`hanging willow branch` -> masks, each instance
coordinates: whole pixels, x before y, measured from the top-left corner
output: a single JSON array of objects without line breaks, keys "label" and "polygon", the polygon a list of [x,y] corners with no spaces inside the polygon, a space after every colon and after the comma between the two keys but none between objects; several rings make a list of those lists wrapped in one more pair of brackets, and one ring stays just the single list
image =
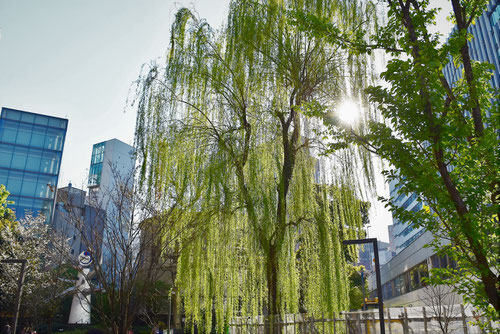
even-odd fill
[{"label": "hanging willow branch", "polygon": [[[316,136],[319,122],[310,114],[331,109],[348,92],[361,92],[368,79],[368,60],[350,55],[347,51],[305,34],[289,24],[289,11],[300,9],[339,23],[344,30],[359,25],[362,8],[356,3],[336,1],[270,1],[231,1],[227,24],[217,32],[186,9],[179,10],[172,28],[171,44],[165,69],[155,65],[140,81],[136,137],[143,184],[167,211],[174,198],[179,210],[203,217],[199,228],[204,232],[179,241],[181,246],[176,283],[182,295],[187,319],[210,330],[214,311],[218,331],[222,332],[229,320],[236,315],[280,314],[302,310],[329,315],[347,308],[349,287],[345,268],[347,255],[341,246],[342,238],[356,238],[362,229],[361,202],[355,195],[356,158],[336,161],[335,185],[319,185],[317,149],[310,144],[320,140]],[[303,113],[317,105],[313,113]],[[179,228],[186,224],[180,219]],[[366,161],[366,155],[357,161]]]}]

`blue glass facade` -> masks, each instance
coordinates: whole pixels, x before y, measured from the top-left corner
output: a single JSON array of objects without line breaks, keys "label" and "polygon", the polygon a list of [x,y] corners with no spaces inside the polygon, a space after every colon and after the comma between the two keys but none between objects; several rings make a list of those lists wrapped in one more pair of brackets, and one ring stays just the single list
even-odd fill
[{"label": "blue glass facade", "polygon": [[[495,66],[495,70],[491,79],[492,87],[500,89],[500,6],[497,0],[490,0],[484,12],[468,30],[474,37],[468,42],[471,58],[478,61],[487,62]],[[456,68],[451,60],[443,70],[446,79],[452,84],[462,77],[463,65]]]},{"label": "blue glass facade", "polygon": [[91,159],[91,163],[89,171],[89,176],[88,187],[91,188],[100,186],[101,180],[102,170],[104,159],[104,154],[106,142],[101,142],[103,143],[94,144],[93,147]]},{"label": "blue glass facade", "polygon": [[41,213],[46,216],[46,223],[51,220],[55,194],[57,185],[68,120],[44,115],[6,108],[2,108],[0,116],[0,184],[4,184],[10,193],[9,199],[15,202],[9,205],[15,212],[18,219],[23,217],[27,213],[37,214]]}]

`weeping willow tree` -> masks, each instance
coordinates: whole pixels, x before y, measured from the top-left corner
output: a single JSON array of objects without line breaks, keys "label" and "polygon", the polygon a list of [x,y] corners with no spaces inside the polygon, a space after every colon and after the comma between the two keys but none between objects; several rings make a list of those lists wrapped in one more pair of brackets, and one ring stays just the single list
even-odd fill
[{"label": "weeping willow tree", "polygon": [[[140,79],[136,133],[136,145],[142,168],[142,182],[152,196],[156,196],[164,210],[169,210],[174,203],[178,212],[187,212],[177,222],[177,228],[184,233],[179,242],[180,253],[176,284],[182,296],[187,319],[210,330],[214,313],[218,332],[236,315],[281,314],[305,310],[311,313],[329,315],[347,308],[349,287],[342,238],[357,238],[362,229],[361,202],[355,195],[355,159],[346,153],[336,162],[333,183],[321,186],[318,179],[318,139],[315,130],[321,126],[314,116],[318,111],[335,110],[335,106],[346,94],[359,95],[367,85],[367,73],[372,72],[369,58],[359,57],[296,29],[289,21],[295,11],[310,12],[336,24],[342,31],[353,31],[366,22],[366,8],[353,1],[279,1],[275,0],[249,1],[231,1],[227,22],[222,29],[216,31],[186,8],[178,11],[172,28],[171,43],[165,67],[154,66]],[[186,226],[193,216],[198,217],[196,226]],[[368,161],[365,156],[358,160],[367,167]],[[355,248],[348,250],[354,258]]]}]

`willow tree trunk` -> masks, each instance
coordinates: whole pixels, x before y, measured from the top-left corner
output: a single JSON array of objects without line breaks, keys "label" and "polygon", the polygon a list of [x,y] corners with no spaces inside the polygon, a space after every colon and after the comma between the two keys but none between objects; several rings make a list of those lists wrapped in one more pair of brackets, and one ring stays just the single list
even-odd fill
[{"label": "willow tree trunk", "polygon": [[276,245],[271,243],[269,246],[269,252],[267,262],[267,279],[268,295],[267,299],[268,309],[268,314],[266,328],[266,333],[270,334],[273,333],[280,333],[280,326],[276,323],[279,322],[278,299],[277,283],[278,279],[278,254]]}]

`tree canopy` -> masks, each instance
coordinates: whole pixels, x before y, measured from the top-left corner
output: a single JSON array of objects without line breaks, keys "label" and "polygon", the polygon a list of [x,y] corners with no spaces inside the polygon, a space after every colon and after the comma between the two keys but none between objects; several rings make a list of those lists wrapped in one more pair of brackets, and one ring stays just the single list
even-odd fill
[{"label": "tree canopy", "polygon": [[[27,214],[23,219],[17,221],[13,212],[7,206],[9,192],[0,184],[0,260],[9,259],[27,259],[21,302],[26,316],[30,318],[32,324],[37,325],[45,321],[51,324],[60,305],[62,294],[69,284],[60,280],[68,272],[70,254],[67,240],[61,235],[44,223],[45,218],[42,214],[36,217]],[[16,298],[21,264],[1,263],[0,268],[0,308],[13,311]]]},{"label": "tree canopy", "polygon": [[[493,65],[472,59],[468,41],[474,38],[468,31],[485,9],[488,1],[468,0],[451,0],[451,21],[457,25],[445,43],[440,43],[439,34],[429,31],[440,9],[431,8],[429,1],[397,1],[387,0],[388,22],[369,38],[368,31],[354,36],[349,36],[314,15],[298,15],[298,25],[303,29],[327,39],[334,45],[341,39],[345,48],[353,48],[362,53],[382,48],[391,58],[381,76],[389,85],[371,87],[367,89],[371,102],[383,116],[384,121],[371,120],[366,134],[340,128],[332,123],[330,129],[339,141],[332,144],[332,150],[348,142],[355,142],[389,162],[392,167],[384,173],[389,180],[398,180],[399,193],[416,193],[428,208],[415,212],[394,206],[389,199],[395,217],[402,221],[410,222],[413,227],[424,227],[435,235],[434,247],[441,256],[446,254],[458,264],[458,268],[434,270],[431,280],[434,284],[448,283],[468,301],[491,318],[498,320],[500,307],[500,242],[500,226],[498,222],[500,181],[499,176],[499,93],[491,85]],[[442,70],[451,61],[461,78],[455,82],[447,81]],[[441,245],[441,237],[452,242],[446,246]]]},{"label": "tree canopy", "polygon": [[[175,207],[181,213],[177,224],[184,232],[180,240],[181,250],[176,283],[182,292],[187,319],[210,328],[214,309],[218,331],[235,315],[280,314],[302,310],[312,313],[330,315],[348,307],[349,286],[341,240],[359,236],[362,230],[361,203],[357,196],[355,163],[362,165],[370,176],[369,155],[340,155],[332,167],[333,179],[326,177],[318,158],[320,138],[314,130],[321,127],[316,110],[334,109],[343,96],[362,94],[370,79],[371,67],[370,57],[355,55],[299,30],[290,24],[292,12],[297,8],[318,15],[351,32],[363,24],[367,9],[354,2],[334,1],[270,1],[231,1],[227,23],[218,31],[186,9],[179,10],[172,28],[171,43],[165,67],[154,65],[139,81],[136,139],[144,187],[159,200],[164,211]],[[355,257],[354,248],[350,248],[351,257]]]}]

